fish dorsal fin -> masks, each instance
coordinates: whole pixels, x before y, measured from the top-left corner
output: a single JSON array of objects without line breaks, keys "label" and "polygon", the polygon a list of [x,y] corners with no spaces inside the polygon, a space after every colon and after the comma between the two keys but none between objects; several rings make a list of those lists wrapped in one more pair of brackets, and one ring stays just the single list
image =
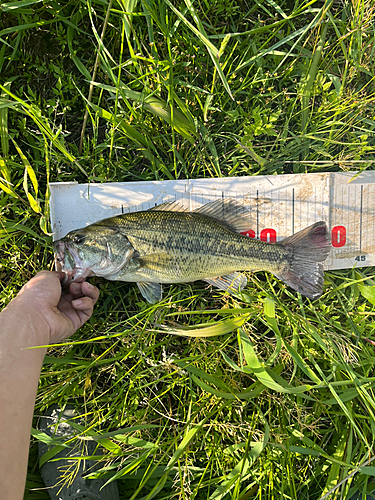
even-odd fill
[{"label": "fish dorsal fin", "polygon": [[249,208],[245,206],[238,200],[231,198],[222,198],[206,204],[193,211],[195,212],[206,215],[216,219],[226,224],[236,231],[239,232],[247,231],[251,226],[251,221]]},{"label": "fish dorsal fin", "polygon": [[162,286],[160,283],[144,282],[138,282],[137,284],[140,291],[142,295],[148,302],[152,304],[161,300],[162,298]]},{"label": "fish dorsal fin", "polygon": [[243,290],[242,289],[246,286],[247,282],[247,278],[243,274],[236,272],[223,276],[214,278],[206,279],[204,281],[222,290],[227,291],[230,293],[236,293]]},{"label": "fish dorsal fin", "polygon": [[190,210],[188,204],[185,200],[181,200],[177,201],[172,201],[166,202],[156,206],[149,209],[149,211],[153,211],[184,212],[190,212]]},{"label": "fish dorsal fin", "polygon": [[[193,213],[198,213],[209,216],[226,224],[235,231],[240,232],[247,231],[252,224],[251,223],[249,208],[245,206],[238,200],[231,198],[222,198],[208,203],[198,208],[193,210]],[[182,200],[167,202],[148,209],[151,211],[186,212],[187,213],[191,212],[188,200],[180,199]]]}]

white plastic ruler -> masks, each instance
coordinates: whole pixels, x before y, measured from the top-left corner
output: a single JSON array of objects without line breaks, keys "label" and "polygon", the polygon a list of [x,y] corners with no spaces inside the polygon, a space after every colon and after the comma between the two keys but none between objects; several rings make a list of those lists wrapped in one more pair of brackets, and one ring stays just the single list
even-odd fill
[{"label": "white plastic ruler", "polygon": [[278,241],[320,220],[327,221],[333,248],[325,264],[325,269],[338,269],[371,266],[375,266],[375,171],[361,173],[357,178],[353,172],[337,173],[301,174],[167,181],[150,181],[94,184],[62,183],[51,183],[51,221],[55,239],[59,239],[71,231],[108,217],[131,211],[144,210],[164,202],[182,199],[193,208],[222,197],[234,197],[249,208],[249,227],[246,233],[249,237],[254,237],[270,242]]}]

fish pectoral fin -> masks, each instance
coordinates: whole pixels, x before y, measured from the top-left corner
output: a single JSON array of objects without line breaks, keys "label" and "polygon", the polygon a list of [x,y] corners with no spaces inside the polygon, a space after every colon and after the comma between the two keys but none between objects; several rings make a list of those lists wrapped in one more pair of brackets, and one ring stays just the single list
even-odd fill
[{"label": "fish pectoral fin", "polygon": [[142,295],[148,302],[152,304],[157,302],[161,300],[162,298],[162,286],[160,283],[144,282],[138,282],[137,285]]},{"label": "fish pectoral fin", "polygon": [[247,207],[239,200],[231,198],[223,198],[210,202],[194,210],[194,212],[206,215],[214,218],[227,225],[233,230],[237,232],[243,232],[248,230],[252,226],[252,222],[250,215],[249,207]]},{"label": "fish pectoral fin", "polygon": [[243,290],[243,289],[247,284],[247,279],[242,273],[235,272],[228,275],[222,276],[215,278],[205,279],[206,282],[222,290],[227,291],[230,293],[235,293]]}]

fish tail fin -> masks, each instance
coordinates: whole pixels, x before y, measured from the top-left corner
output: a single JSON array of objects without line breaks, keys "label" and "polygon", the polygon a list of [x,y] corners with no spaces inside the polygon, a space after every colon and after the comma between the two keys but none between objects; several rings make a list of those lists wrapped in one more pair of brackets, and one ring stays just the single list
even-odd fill
[{"label": "fish tail fin", "polygon": [[324,275],[323,264],[329,253],[331,248],[331,244],[328,235],[327,225],[324,221],[320,221],[285,239],[277,244],[288,250],[288,264],[276,276],[285,283],[292,288],[303,295],[313,300],[317,299],[323,292]]}]

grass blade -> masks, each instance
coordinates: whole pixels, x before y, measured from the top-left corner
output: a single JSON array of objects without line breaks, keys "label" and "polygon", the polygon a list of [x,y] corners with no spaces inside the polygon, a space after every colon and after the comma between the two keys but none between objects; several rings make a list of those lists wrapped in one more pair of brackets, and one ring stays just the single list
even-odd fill
[{"label": "grass blade", "polygon": [[212,325],[207,326],[203,327],[190,327],[192,328],[185,327],[175,328],[167,327],[163,327],[162,332],[166,332],[172,335],[182,336],[189,337],[204,338],[223,335],[230,333],[234,330],[241,327],[249,317],[248,315],[243,315],[230,319],[220,321]]}]

